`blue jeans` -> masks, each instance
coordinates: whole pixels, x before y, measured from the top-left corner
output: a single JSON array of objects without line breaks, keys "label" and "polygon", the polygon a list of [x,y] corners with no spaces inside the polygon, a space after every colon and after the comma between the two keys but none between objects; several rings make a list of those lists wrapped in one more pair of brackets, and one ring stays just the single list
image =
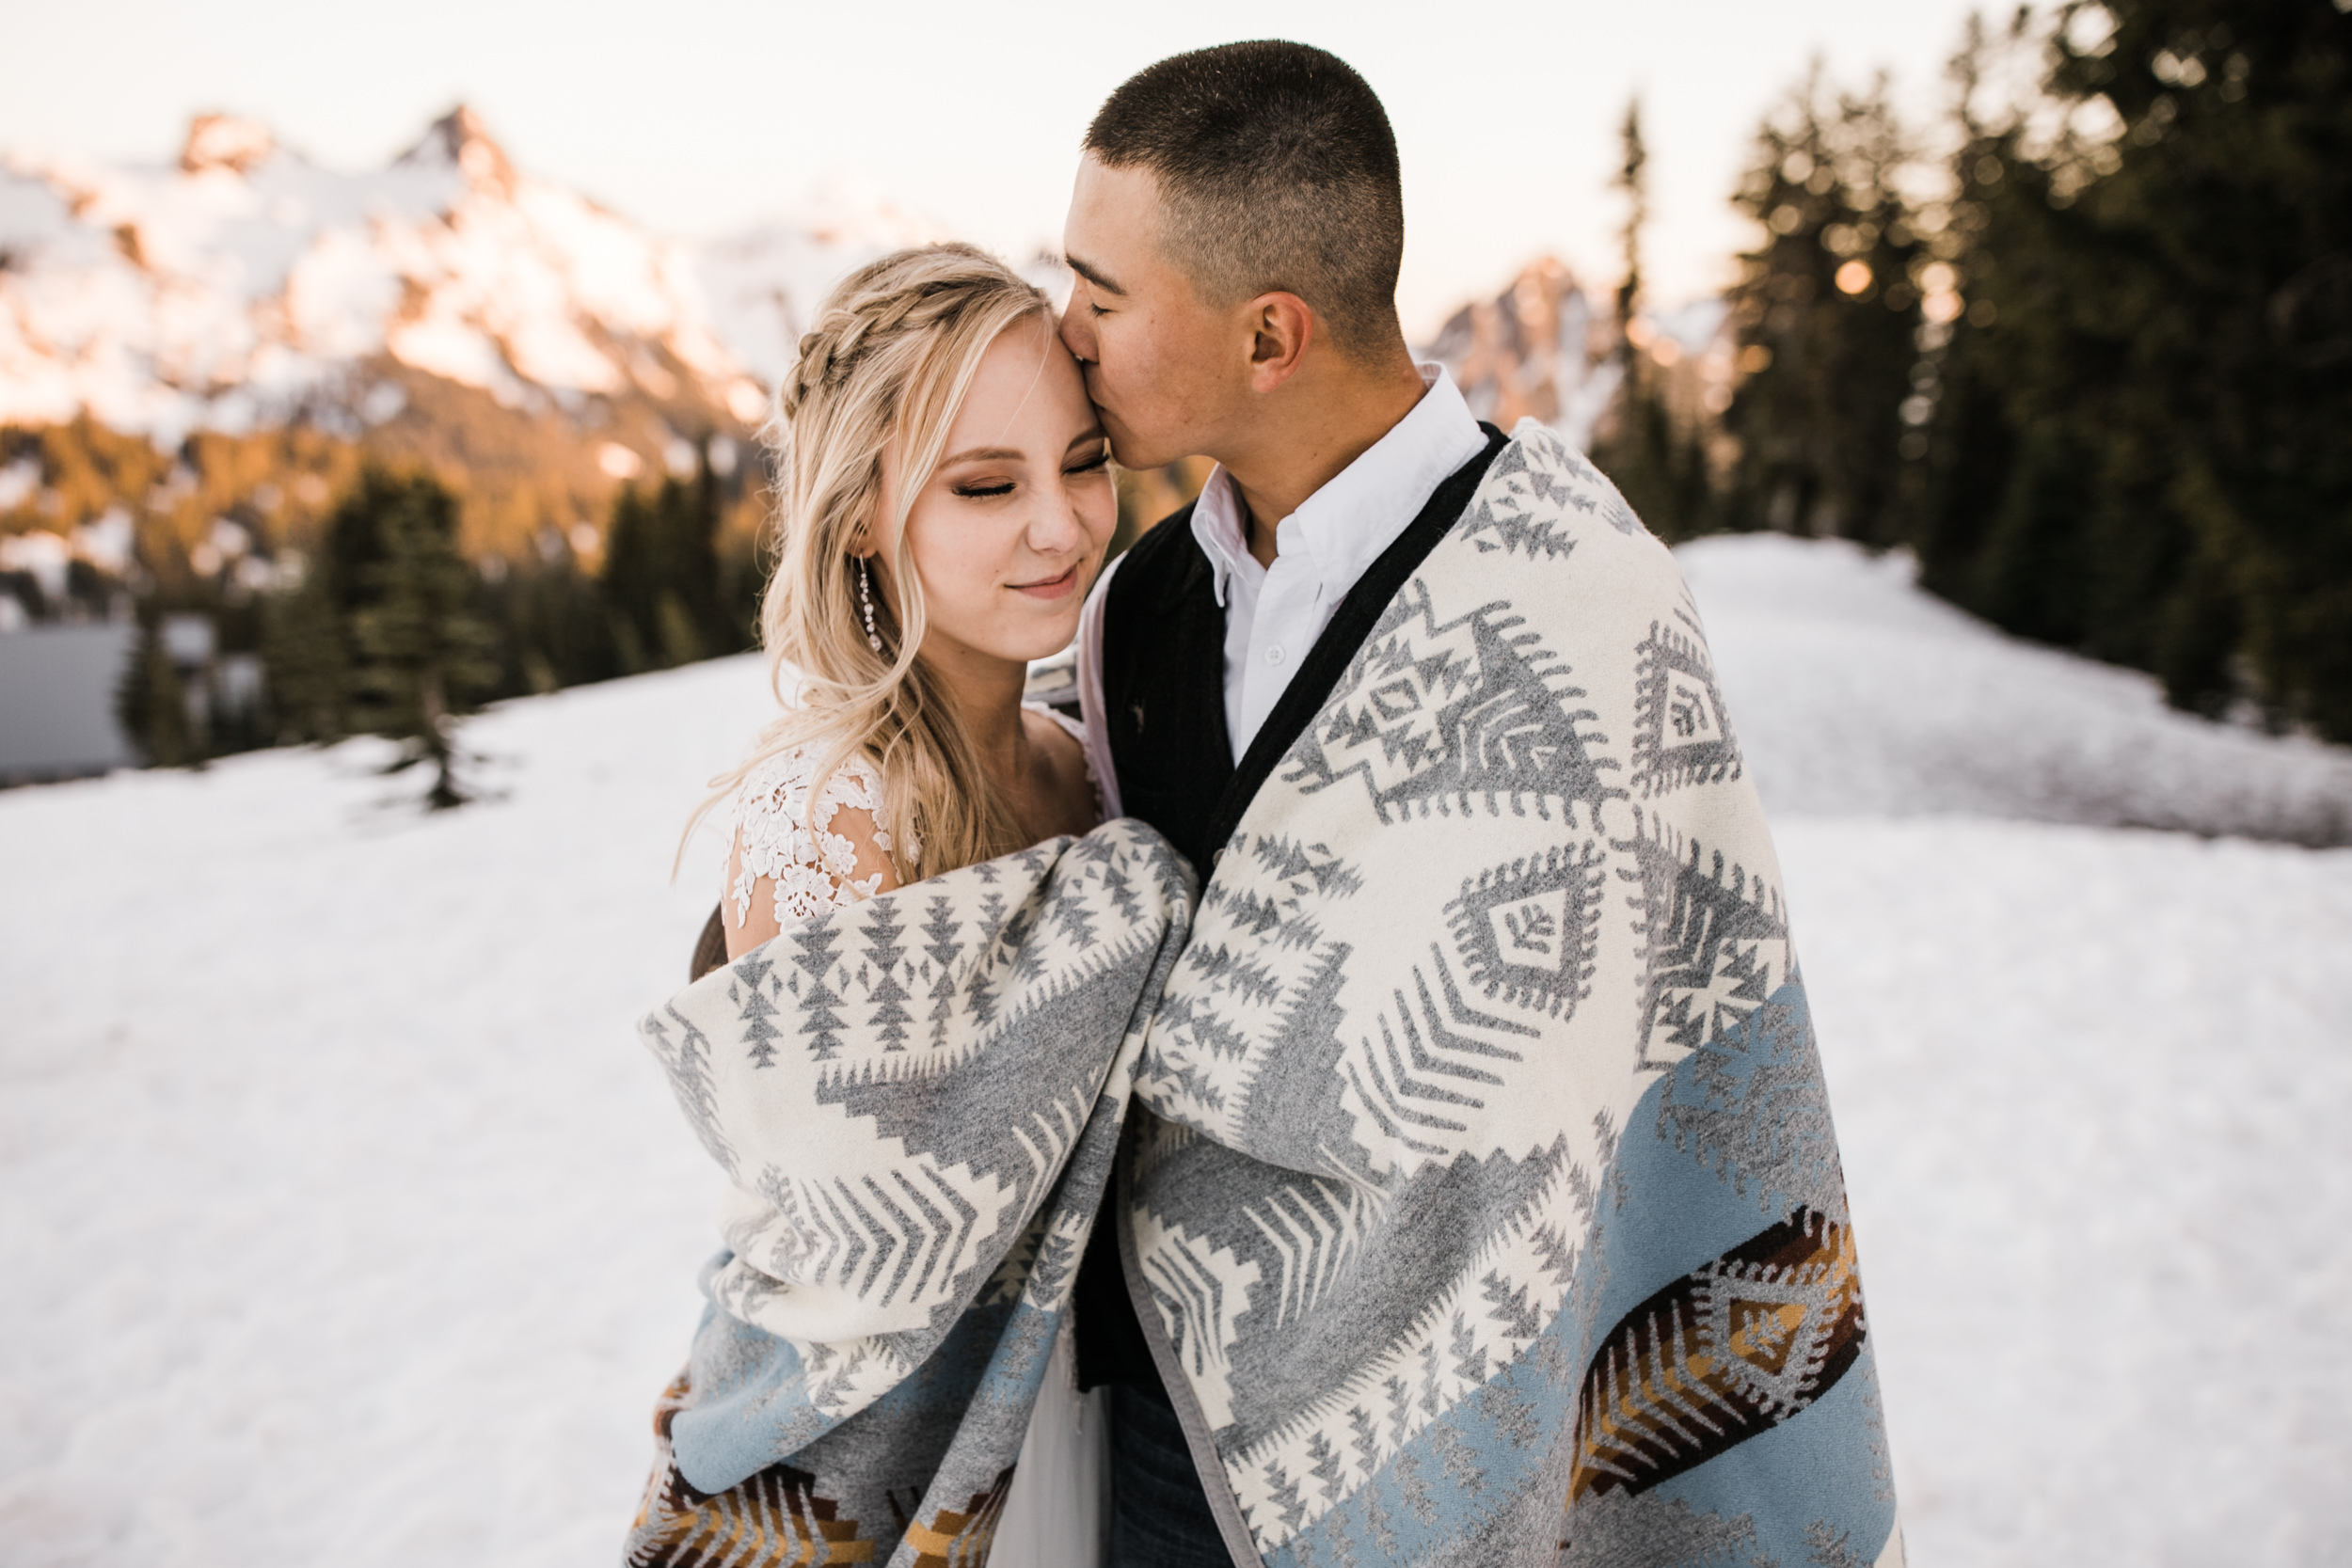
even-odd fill
[{"label": "blue jeans", "polygon": [[1110,1472],[1112,1493],[1109,1568],[1232,1568],[1232,1560],[1212,1513],[1176,1412],[1160,1399],[1120,1383],[1111,1386]]}]

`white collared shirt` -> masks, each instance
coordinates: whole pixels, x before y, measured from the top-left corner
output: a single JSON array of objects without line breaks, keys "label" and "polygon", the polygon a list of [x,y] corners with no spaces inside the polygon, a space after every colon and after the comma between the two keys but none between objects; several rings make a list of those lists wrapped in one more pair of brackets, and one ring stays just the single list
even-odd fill
[{"label": "white collared shirt", "polygon": [[[1380,554],[1402,534],[1441,483],[1484,449],[1485,436],[1444,367],[1432,361],[1417,367],[1428,390],[1401,421],[1275,526],[1276,561],[1263,567],[1249,552],[1239,489],[1221,466],[1213,470],[1192,513],[1191,528],[1215,574],[1215,592],[1226,614],[1223,686],[1229,744],[1237,764],[1344,596]],[[1108,815],[1119,816],[1118,791],[1102,722],[1102,608],[1115,563],[1097,583],[1085,608],[1079,631],[1079,674],[1089,756],[1104,784]]]}]

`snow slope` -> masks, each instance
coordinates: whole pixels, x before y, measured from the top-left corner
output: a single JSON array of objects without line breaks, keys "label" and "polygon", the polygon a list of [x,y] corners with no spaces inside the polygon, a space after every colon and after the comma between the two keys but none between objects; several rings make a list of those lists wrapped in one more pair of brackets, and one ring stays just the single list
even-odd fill
[{"label": "snow slope", "polygon": [[683,1131],[629,1024],[678,982],[717,879],[707,854],[672,890],[663,883],[683,816],[761,715],[761,673],[739,660],[515,705],[471,731],[508,798],[434,820],[379,805],[389,786],[362,767],[364,748],[243,756],[198,775],[139,774],[0,797],[8,891],[0,919],[0,990],[10,1001],[0,1060],[0,1564],[608,1563],[643,1477],[650,1398],[675,1370],[697,1310],[692,1271],[711,1250],[717,1172]]},{"label": "snow slope", "polygon": [[1850,544],[1767,534],[1702,539],[1677,552],[1701,607],[1739,736],[1771,810],[1883,816],[1957,814],[2240,835],[2317,845],[2352,845],[2352,752],[2187,717],[2167,707],[2151,676],[2012,640],[1915,588],[1915,564],[1904,551],[1875,558]]},{"label": "snow slope", "polygon": [[[674,889],[663,882],[679,820],[768,703],[756,664],[737,659],[507,705],[469,730],[506,798],[433,820],[386,806],[362,748],[239,757],[199,775],[135,775],[0,796],[0,1566],[609,1563],[644,1472],[649,1403],[691,1332],[716,1180],[628,1028],[676,980],[715,881],[707,841]],[[2328,799],[2341,756],[2164,716],[2137,682],[1953,623],[1885,566],[1826,545],[1738,539],[1684,553],[1777,832],[1844,1142],[1914,1560],[1951,1568],[2053,1562],[2304,1565],[2352,1556],[2348,1343],[2352,1078],[2335,1002],[2352,920],[2352,853],[2052,821],[2129,783],[2136,813]],[[1887,816],[1906,788],[1940,787],[1955,753],[1975,767],[1932,815]],[[2049,793],[1982,782],[2053,777]]]},{"label": "snow slope", "polygon": [[1775,828],[1846,1161],[1912,1561],[1943,1568],[2101,1563],[2249,1568],[2352,1562],[2352,1434],[2341,1418],[2352,1392],[2344,1304],[2352,1290],[2352,1158],[2342,1131],[2352,1113],[2352,1055],[2344,1051],[2340,996],[2352,931],[2352,854],[2153,833],[1963,819],[1891,821],[1793,817]]}]

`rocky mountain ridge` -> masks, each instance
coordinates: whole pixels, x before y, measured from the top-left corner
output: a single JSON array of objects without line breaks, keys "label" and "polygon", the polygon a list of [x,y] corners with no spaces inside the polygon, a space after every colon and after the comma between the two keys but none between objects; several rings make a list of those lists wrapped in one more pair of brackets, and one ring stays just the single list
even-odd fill
[{"label": "rocky mountain ridge", "polygon": [[928,225],[873,201],[703,247],[657,237],[578,193],[520,171],[471,111],[457,107],[387,167],[354,174],[328,169],[278,144],[266,127],[222,115],[198,118],[174,166],[128,166],[15,154],[0,165],[0,423],[62,423],[79,415],[171,445],[192,429],[237,432],[298,419],[349,428],[380,424],[400,411],[404,371],[478,390],[508,409],[561,412],[594,422],[596,402],[641,398],[660,408],[755,423],[781,350],[826,281],[867,254],[929,235]]},{"label": "rocky mountain ridge", "polygon": [[[208,543],[226,517],[262,546],[299,541],[365,456],[427,465],[466,491],[468,549],[514,557],[561,548],[594,557],[612,494],[623,483],[691,468],[697,443],[750,434],[825,287],[853,264],[940,231],[872,192],[835,184],[788,216],[713,243],[660,238],[576,192],[521,170],[475,114],[459,106],[382,168],[348,173],[318,166],[254,121],[211,114],[195,119],[175,163],[128,166],[64,156],[0,155],[0,571],[35,547],[91,555],[74,542],[103,521],[113,538],[136,520],[137,556],[168,581],[181,559],[207,578]],[[1614,397],[1620,350],[1609,314],[1556,261],[1534,262],[1492,301],[1465,306],[1427,351],[1450,363],[1479,413],[1508,424],[1532,413],[1584,447]],[[1138,516],[1182,502],[1199,473],[1133,476]],[[1660,324],[1700,357],[1720,313],[1692,332]]]},{"label": "rocky mountain ridge", "polygon": [[824,187],[794,215],[720,242],[699,245],[656,236],[577,192],[521,170],[470,110],[457,107],[384,167],[356,173],[326,168],[279,143],[266,126],[222,115],[198,117],[173,164],[116,165],[61,155],[0,155],[0,574],[24,565],[11,557],[63,537],[78,560],[91,526],[135,527],[138,559],[163,582],[210,578],[206,542],[226,517],[265,547],[300,542],[368,457],[430,467],[465,492],[468,550],[482,556],[596,552],[612,493],[626,482],[692,469],[698,446],[739,441],[764,419],[768,386],[787,369],[805,319],[834,277],[876,254],[935,236],[931,225],[854,187]]}]

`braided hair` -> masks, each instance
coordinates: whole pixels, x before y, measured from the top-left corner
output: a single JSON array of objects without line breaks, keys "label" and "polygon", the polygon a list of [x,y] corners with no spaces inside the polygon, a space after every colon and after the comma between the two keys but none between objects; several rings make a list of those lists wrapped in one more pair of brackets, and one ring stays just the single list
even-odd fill
[{"label": "braided hair", "polygon": [[[943,687],[916,656],[926,623],[922,586],[906,540],[905,515],[936,468],[955,417],[988,349],[1006,329],[1028,318],[1052,319],[1046,295],[1000,261],[971,245],[949,243],[900,250],[850,273],[826,298],[780,388],[766,436],[776,482],[768,538],[775,564],[761,603],[760,626],[773,689],[785,708],[739,767],[717,778],[696,821],[771,755],[811,744],[823,750],[807,799],[818,801],[824,779],[860,752],[881,771],[889,816],[913,831],[894,833],[891,853],[904,882],[1020,848],[1012,809],[989,786],[971,738]],[[889,550],[888,594],[877,594],[874,649],[857,610],[857,558]],[[894,515],[881,516],[885,460],[895,465]]]}]

